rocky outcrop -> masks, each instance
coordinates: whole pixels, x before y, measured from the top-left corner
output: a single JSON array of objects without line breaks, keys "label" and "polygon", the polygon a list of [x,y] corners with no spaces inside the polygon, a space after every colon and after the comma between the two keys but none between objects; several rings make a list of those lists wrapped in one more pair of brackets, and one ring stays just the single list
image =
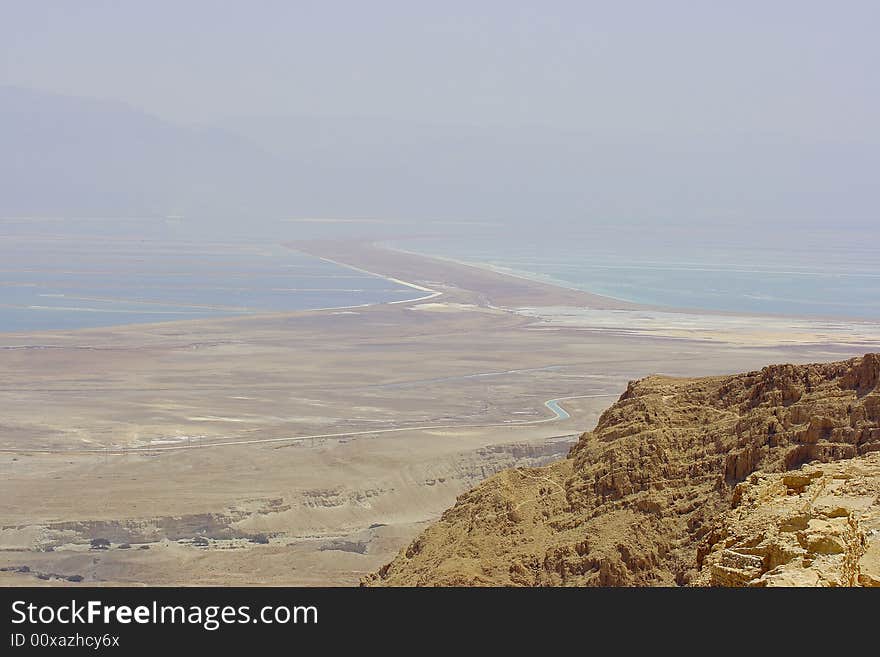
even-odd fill
[{"label": "rocky outcrop", "polygon": [[457,503],[383,569],[363,581],[368,585],[674,585],[871,584],[877,579],[869,564],[878,548],[873,543],[876,479],[880,445],[880,354],[847,361],[803,366],[777,365],[735,376],[683,379],[654,376],[631,383],[620,399],[603,414],[595,430],[582,435],[566,459],[541,468],[518,468],[500,473],[458,498]]},{"label": "rocky outcrop", "polygon": [[698,546],[697,557],[700,568],[697,584],[714,586],[880,586],[880,453],[834,463],[811,464],[789,473],[754,473],[734,490],[732,509],[721,516],[713,529]]}]

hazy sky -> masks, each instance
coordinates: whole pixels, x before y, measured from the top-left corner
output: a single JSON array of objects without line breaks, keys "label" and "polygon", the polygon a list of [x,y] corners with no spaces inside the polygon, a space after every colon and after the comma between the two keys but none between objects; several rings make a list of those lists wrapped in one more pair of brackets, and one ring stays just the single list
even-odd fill
[{"label": "hazy sky", "polygon": [[[0,211],[23,213],[82,212],[204,215],[394,217],[515,222],[525,226],[551,219],[567,222],[623,221],[753,224],[763,226],[877,224],[880,159],[880,38],[880,0],[799,1],[619,0],[605,2],[431,1],[188,1],[0,0],[0,107],[0,141],[7,156],[0,159]],[[24,92],[11,86],[122,102],[166,120],[162,126],[128,109]]]},{"label": "hazy sky", "polygon": [[0,0],[0,83],[122,101],[164,117],[185,122],[211,122],[234,116],[295,115],[373,116],[482,126],[540,124],[607,134],[739,132],[793,135],[820,141],[878,141],[880,97],[876,67],[880,57],[880,3],[875,0],[823,2],[758,0],[712,1],[517,2],[512,0],[420,2],[372,0],[368,2],[240,1],[77,1]]}]

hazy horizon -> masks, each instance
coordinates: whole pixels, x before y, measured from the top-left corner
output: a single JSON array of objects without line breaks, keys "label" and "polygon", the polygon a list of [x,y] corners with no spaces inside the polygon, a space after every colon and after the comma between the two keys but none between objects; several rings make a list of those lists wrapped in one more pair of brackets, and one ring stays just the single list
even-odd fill
[{"label": "hazy horizon", "polygon": [[42,1],[5,3],[0,83],[123,102],[178,123],[214,123],[240,116],[363,116],[443,124],[524,126],[537,125],[611,133],[738,130],[877,141],[880,133],[875,123],[876,87],[868,84],[877,49],[872,30],[880,11],[875,3],[860,0],[838,3],[833,11],[822,2],[741,2],[733,8],[685,1],[600,3],[550,2],[538,7],[522,2],[445,3],[438,7],[397,1],[372,3],[264,2],[258,11],[248,5],[160,1],[142,5],[88,1],[75,4]]},{"label": "hazy horizon", "polygon": [[394,2],[330,7],[320,3],[265,3],[259,9],[202,3],[133,5],[32,2],[5,4],[0,32],[0,142],[4,147],[1,215],[186,215],[221,230],[247,221],[268,224],[289,218],[318,217],[506,224],[523,231],[541,225],[590,227],[593,223],[725,225],[869,227],[876,219],[880,97],[871,68],[880,50],[869,31],[880,13],[872,2],[851,2],[830,12],[820,3],[740,3],[734,8],[704,7],[694,3],[557,3],[537,9],[521,3],[444,4],[441,8]]}]

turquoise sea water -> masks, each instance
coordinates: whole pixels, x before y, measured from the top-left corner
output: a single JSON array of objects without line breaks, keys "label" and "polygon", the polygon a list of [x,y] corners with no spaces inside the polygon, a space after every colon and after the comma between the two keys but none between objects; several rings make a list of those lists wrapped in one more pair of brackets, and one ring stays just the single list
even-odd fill
[{"label": "turquoise sea water", "polygon": [[71,329],[349,306],[407,299],[419,295],[414,289],[271,244],[260,244],[178,241],[111,237],[0,235],[0,332],[52,329]]},{"label": "turquoise sea water", "polygon": [[[409,287],[292,251],[278,244],[283,238],[212,240],[152,222],[84,222],[69,230],[68,223],[0,222],[0,332],[51,329],[70,329],[359,305],[403,300],[419,295]],[[543,230],[526,234],[512,230],[466,227],[460,235],[397,239],[387,235],[378,238],[393,247],[477,264],[638,303],[683,309],[880,320],[880,229],[778,230],[708,227],[591,227],[588,231],[548,224]],[[349,236],[343,235],[306,234],[296,225],[283,239]],[[418,234],[420,226],[414,225],[407,232]]]},{"label": "turquoise sea water", "polygon": [[389,242],[398,248],[470,262],[638,303],[676,308],[839,318],[880,319],[880,229],[849,232],[808,232],[766,237],[756,229],[747,234],[712,229],[694,235],[692,230],[649,230],[633,228],[575,232],[556,229],[540,235],[489,235],[467,239],[429,239]]}]

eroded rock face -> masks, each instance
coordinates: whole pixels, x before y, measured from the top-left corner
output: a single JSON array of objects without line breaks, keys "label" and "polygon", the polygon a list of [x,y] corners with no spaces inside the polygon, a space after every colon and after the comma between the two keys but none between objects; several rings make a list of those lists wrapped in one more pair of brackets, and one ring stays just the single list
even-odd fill
[{"label": "eroded rock face", "polygon": [[[880,440],[880,354],[847,361],[804,366],[778,365],[736,376],[684,379],[655,376],[631,383],[621,398],[602,415],[596,429],[582,436],[567,458],[543,468],[520,468],[503,472],[459,497],[457,503],[387,566],[363,581],[368,585],[768,585],[776,583],[837,584],[871,583],[876,576],[859,565],[877,551],[869,537],[871,519],[844,500],[830,511],[817,501],[847,488],[844,469],[865,467],[858,485],[873,491]],[[763,522],[781,538],[765,545],[752,534],[753,522]],[[804,528],[788,531],[788,514],[803,507]],[[844,498],[857,497],[863,505],[871,492],[862,496],[840,493]]]},{"label": "eroded rock face", "polygon": [[880,586],[880,453],[829,464],[810,464],[790,473],[754,473],[734,490],[733,508],[721,516],[715,527],[698,546],[697,557],[700,568],[697,584],[712,586]]}]

